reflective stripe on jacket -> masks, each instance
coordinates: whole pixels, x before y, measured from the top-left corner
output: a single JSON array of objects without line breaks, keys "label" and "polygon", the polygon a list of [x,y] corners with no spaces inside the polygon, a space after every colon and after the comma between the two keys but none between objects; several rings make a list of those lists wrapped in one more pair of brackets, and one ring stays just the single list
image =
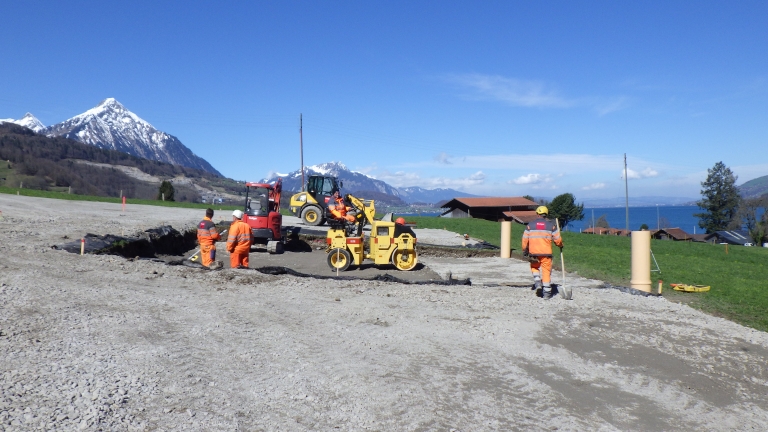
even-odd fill
[{"label": "reflective stripe on jacket", "polygon": [[248,224],[239,220],[235,220],[230,227],[227,242],[227,249],[230,253],[234,252],[243,253],[249,253],[252,240],[251,228]]},{"label": "reflective stripe on jacket", "polygon": [[197,234],[197,238],[200,245],[213,245],[216,241],[220,239],[220,234],[216,231],[215,225],[210,218],[206,217],[198,224]]},{"label": "reflective stripe on jacket", "polygon": [[523,250],[528,250],[529,255],[534,256],[552,256],[552,249],[551,244],[553,240],[558,247],[563,245],[559,232],[554,222],[543,218],[538,218],[527,225],[522,237],[522,246]]}]

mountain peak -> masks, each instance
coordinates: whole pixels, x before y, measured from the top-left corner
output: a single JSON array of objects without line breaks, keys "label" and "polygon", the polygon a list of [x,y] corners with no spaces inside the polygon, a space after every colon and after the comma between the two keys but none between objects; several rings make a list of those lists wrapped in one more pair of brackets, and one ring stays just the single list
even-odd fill
[{"label": "mountain peak", "polygon": [[208,162],[196,155],[173,136],[158,130],[129,110],[114,98],[106,98],[95,107],[88,110],[83,113],[45,129],[45,134],[49,136],[61,136],[99,147],[124,152],[139,157],[203,170],[220,175]]},{"label": "mountain peak", "polygon": [[124,110],[124,106],[118,102],[115,98],[110,97],[103,100],[96,106],[99,107],[108,107],[123,108]]},{"label": "mountain peak", "polygon": [[339,161],[333,161],[305,167],[305,169],[309,169],[321,174],[326,175],[331,175],[338,176],[340,172],[349,171],[346,165]]},{"label": "mountain peak", "polygon": [[21,119],[17,120],[10,119],[6,120],[6,121],[20,125],[28,128],[32,130],[37,133],[39,133],[46,128],[35,116],[28,112]]}]

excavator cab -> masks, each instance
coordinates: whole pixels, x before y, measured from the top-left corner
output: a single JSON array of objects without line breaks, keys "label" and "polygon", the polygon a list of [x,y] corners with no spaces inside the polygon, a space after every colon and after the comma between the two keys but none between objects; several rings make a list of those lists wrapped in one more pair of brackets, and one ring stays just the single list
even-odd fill
[{"label": "excavator cab", "polygon": [[247,182],[243,221],[250,226],[254,244],[262,244],[267,246],[268,253],[282,253],[284,239],[281,232],[282,226],[282,216],[279,209],[282,186],[282,180],[278,179],[275,184],[271,184]]}]

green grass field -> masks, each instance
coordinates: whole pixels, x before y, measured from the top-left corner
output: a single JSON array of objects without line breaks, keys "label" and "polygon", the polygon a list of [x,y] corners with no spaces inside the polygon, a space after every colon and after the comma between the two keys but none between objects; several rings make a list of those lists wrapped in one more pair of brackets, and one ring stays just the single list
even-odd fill
[{"label": "green grass field", "polygon": [[[660,240],[652,240],[651,247],[661,271],[651,273],[654,290],[658,279],[664,280],[663,296],[671,301],[683,302],[713,315],[720,316],[763,331],[768,331],[768,248],[729,245],[727,254],[724,245]],[[602,236],[563,232],[565,267],[570,272],[576,272],[582,276],[605,281],[616,285],[629,286],[631,274],[630,261],[631,249],[629,237]],[[466,233],[498,246],[500,242],[500,223],[473,219],[446,219],[427,217],[407,217],[407,221],[415,222],[418,228],[443,228],[460,233]],[[683,293],[672,290],[670,283],[709,285],[711,290],[705,293]],[[523,225],[512,224],[512,240],[513,254],[519,256]],[[556,251],[554,260],[559,269],[560,257]]]}]

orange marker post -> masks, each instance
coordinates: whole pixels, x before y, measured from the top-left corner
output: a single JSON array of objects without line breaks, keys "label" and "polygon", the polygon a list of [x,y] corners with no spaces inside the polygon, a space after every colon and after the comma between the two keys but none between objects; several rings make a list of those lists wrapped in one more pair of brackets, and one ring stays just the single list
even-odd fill
[{"label": "orange marker post", "polygon": [[81,238],[81,256],[84,255],[84,248],[85,242],[84,238]]},{"label": "orange marker post", "polygon": [[122,211],[125,212],[126,201],[126,197],[124,195],[122,198]]}]

